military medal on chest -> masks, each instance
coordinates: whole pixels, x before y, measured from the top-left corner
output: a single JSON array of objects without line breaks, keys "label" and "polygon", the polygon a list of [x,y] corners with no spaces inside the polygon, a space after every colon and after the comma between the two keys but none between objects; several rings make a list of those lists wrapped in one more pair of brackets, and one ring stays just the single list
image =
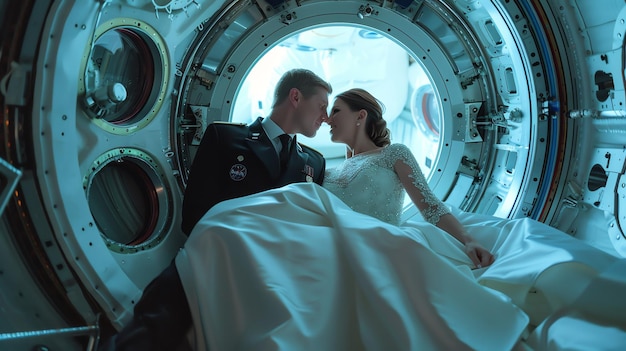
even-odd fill
[{"label": "military medal on chest", "polygon": [[303,171],[302,172],[306,174],[306,178],[305,176],[306,182],[311,182],[313,181],[314,171],[313,167],[312,167],[309,165],[305,165],[305,167]]}]

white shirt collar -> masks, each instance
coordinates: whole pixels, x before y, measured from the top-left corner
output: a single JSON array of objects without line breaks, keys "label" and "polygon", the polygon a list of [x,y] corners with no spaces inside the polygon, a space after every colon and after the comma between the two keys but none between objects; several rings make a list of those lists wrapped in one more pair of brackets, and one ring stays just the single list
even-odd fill
[{"label": "white shirt collar", "polygon": [[[278,137],[283,134],[286,134],[275,122],[268,117],[265,117],[261,123],[268,137],[274,146],[277,152],[280,152],[282,145]],[[294,138],[295,134],[289,134],[292,139]]]},{"label": "white shirt collar", "polygon": [[[270,118],[268,117],[262,120],[262,125],[267,135],[270,140],[274,140],[278,138],[281,135],[286,133]],[[290,134],[291,138],[292,137],[294,136]]]}]

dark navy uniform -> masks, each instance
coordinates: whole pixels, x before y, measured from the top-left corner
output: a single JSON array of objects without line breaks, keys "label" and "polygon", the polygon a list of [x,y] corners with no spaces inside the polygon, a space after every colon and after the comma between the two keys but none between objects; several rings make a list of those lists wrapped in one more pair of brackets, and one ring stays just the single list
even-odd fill
[{"label": "dark navy uniform", "polygon": [[[289,157],[285,169],[281,170],[279,159],[271,140],[267,136],[261,124],[262,118],[258,119],[250,125],[227,123],[215,123],[208,125],[191,167],[183,203],[182,224],[183,232],[188,235],[199,220],[213,205],[225,200],[248,195],[296,182],[315,182],[322,185],[325,169],[325,160],[319,152],[292,140]],[[145,288],[142,297],[135,307],[133,318],[129,324],[103,346],[100,350],[154,350],[173,351],[182,343],[185,335],[192,325],[188,303],[174,261]]]},{"label": "dark navy uniform", "polygon": [[193,162],[190,172],[183,202],[182,227],[184,233],[189,234],[197,222],[213,205],[224,200],[244,196],[296,182],[313,181],[322,185],[325,168],[325,160],[319,152],[304,145],[292,141],[289,158],[286,169],[281,171],[277,153],[271,141],[265,133],[261,123],[261,117],[250,125],[215,123],[208,126]]}]

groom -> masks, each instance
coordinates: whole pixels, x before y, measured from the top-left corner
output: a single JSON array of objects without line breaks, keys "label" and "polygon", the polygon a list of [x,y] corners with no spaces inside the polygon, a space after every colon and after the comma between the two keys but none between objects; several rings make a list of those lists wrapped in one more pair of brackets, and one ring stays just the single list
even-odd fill
[{"label": "groom", "polygon": [[[188,235],[198,221],[213,205],[224,200],[244,196],[296,182],[313,181],[321,185],[325,169],[325,160],[320,153],[306,146],[295,142],[294,134],[299,133],[309,137],[315,136],[322,122],[327,118],[328,96],[332,90],[329,84],[308,70],[297,69],[287,72],[280,80],[275,91],[272,111],[269,117],[264,119],[260,117],[250,125],[238,124],[214,123],[208,126],[191,167],[183,203],[182,228],[184,233]],[[277,153],[285,158],[282,165]]]},{"label": "groom", "polygon": [[[182,229],[188,236],[196,224],[211,207],[224,200],[244,196],[296,182],[315,182],[322,185],[325,169],[325,160],[319,152],[295,141],[295,134],[299,133],[309,137],[315,136],[321,124],[327,118],[328,96],[333,91],[329,84],[309,70],[296,69],[286,72],[275,87],[273,109],[267,118],[259,118],[248,126],[240,124],[217,122],[208,126],[192,164],[183,200]],[[146,287],[141,298],[135,306],[133,319],[117,334],[105,342],[98,350],[131,350],[135,351],[150,350],[174,351],[178,348],[192,324],[188,303],[174,261]]]}]

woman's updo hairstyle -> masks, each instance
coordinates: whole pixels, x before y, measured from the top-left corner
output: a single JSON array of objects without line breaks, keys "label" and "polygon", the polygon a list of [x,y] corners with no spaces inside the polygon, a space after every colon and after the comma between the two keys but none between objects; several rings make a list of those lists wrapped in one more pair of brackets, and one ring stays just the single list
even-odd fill
[{"label": "woman's updo hairstyle", "polygon": [[390,131],[387,127],[387,123],[383,118],[383,104],[377,99],[364,89],[354,88],[338,94],[336,98],[345,102],[353,112],[363,109],[367,111],[368,115],[365,124],[366,132],[370,138],[377,146],[381,147],[389,145],[391,143],[390,136]]}]

